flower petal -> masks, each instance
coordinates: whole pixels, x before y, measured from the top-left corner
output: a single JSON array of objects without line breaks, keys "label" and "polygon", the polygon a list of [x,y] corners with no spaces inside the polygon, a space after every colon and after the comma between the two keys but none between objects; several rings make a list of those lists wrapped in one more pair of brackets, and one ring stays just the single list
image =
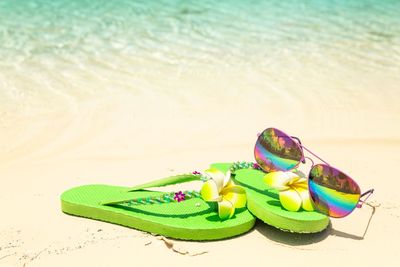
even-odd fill
[{"label": "flower petal", "polygon": [[234,214],[235,209],[231,202],[227,200],[223,200],[219,202],[218,203],[218,212],[220,219],[224,220],[227,219],[231,218]]},{"label": "flower petal", "polygon": [[225,175],[224,177],[223,186],[224,187],[226,187],[231,180],[231,172],[232,171],[228,170]]},{"label": "flower petal", "polygon": [[223,197],[223,200],[227,200],[230,201],[235,208],[242,208],[246,206],[246,192],[242,187],[235,185],[233,186],[227,187],[222,190],[221,193]]},{"label": "flower petal", "polygon": [[296,190],[300,196],[302,200],[302,208],[307,211],[312,211],[314,210],[313,205],[311,201],[311,200],[308,189],[301,188],[297,188]]},{"label": "flower petal", "polygon": [[216,184],[214,180],[213,181],[212,179],[205,182],[204,183],[200,191],[201,197],[202,197],[204,201],[217,201],[221,200],[221,195],[220,197],[219,192]]},{"label": "flower petal", "polygon": [[297,186],[300,182],[300,184],[302,183],[301,181],[305,178],[301,178],[298,174],[291,172],[286,172],[287,178],[288,176],[288,180],[286,184],[286,185],[290,187]]},{"label": "flower petal", "polygon": [[298,190],[308,190],[308,184],[306,179],[298,177],[288,183],[288,185],[291,189]]},{"label": "flower petal", "polygon": [[296,182],[299,184],[303,184],[307,186],[308,182],[309,181],[305,178],[303,177],[299,177],[301,178]]},{"label": "flower petal", "polygon": [[298,193],[294,190],[290,189],[289,190],[285,190],[280,192],[279,194],[279,198],[281,203],[284,208],[290,211],[298,211],[300,208],[302,203],[302,199]]},{"label": "flower petal", "polygon": [[297,174],[293,172],[288,171],[283,173],[287,174],[286,175],[288,179],[295,181],[299,180],[301,177]]},{"label": "flower petal", "polygon": [[225,174],[217,169],[213,168],[207,169],[209,170],[204,171],[205,174],[214,181],[217,187],[219,193],[221,191],[224,185],[224,181],[226,176],[225,175]]},{"label": "flower petal", "polygon": [[279,171],[275,172],[271,172],[265,175],[264,178],[264,182],[270,187],[274,188],[278,190],[284,190],[288,188],[286,185],[287,181],[289,180],[285,172]]},{"label": "flower petal", "polygon": [[230,179],[227,184],[228,185],[224,186],[223,190],[221,192],[225,189],[233,186],[237,186],[236,185],[232,180],[233,179]]}]

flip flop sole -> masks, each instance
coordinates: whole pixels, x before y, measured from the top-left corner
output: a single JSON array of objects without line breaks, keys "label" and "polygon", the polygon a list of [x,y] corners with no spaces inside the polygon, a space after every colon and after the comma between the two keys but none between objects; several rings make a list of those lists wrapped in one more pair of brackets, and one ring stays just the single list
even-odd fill
[{"label": "flip flop sole", "polygon": [[[329,218],[322,214],[312,210],[312,212],[301,210],[297,212],[286,211],[281,205],[279,199],[279,195],[277,191],[269,188],[267,186],[263,181],[265,173],[261,171],[252,169],[243,169],[237,171],[234,179],[236,183],[242,186],[246,189],[247,199],[247,206],[252,214],[261,220],[270,225],[285,231],[300,233],[313,233],[322,231],[329,226]],[[231,163],[214,163],[210,166],[225,172],[231,167]]]},{"label": "flip flop sole", "polygon": [[163,192],[158,192],[145,190],[126,192],[130,188],[106,185],[87,185],[76,187],[64,192],[61,196],[62,211],[68,214],[113,223],[148,232],[154,233],[173,238],[188,240],[214,240],[227,238],[242,234],[250,230],[255,225],[255,217],[245,208],[236,211],[234,217],[228,220],[221,221],[217,212],[217,207],[204,201],[200,198],[194,198],[179,202],[175,202],[159,204],[137,205],[102,205],[101,202],[108,199],[114,199],[123,197],[128,199],[152,197],[164,194]]}]

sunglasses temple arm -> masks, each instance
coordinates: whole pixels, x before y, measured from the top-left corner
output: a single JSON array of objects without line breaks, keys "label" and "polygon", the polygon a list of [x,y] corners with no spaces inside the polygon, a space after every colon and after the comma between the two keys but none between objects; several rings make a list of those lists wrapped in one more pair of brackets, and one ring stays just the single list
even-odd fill
[{"label": "sunglasses temple arm", "polygon": [[[362,206],[372,194],[374,191],[374,189],[371,189],[367,191],[362,194],[361,193],[360,199],[358,205],[357,203],[357,208],[361,208]],[[363,201],[361,198],[363,197],[366,196],[366,197]]]}]

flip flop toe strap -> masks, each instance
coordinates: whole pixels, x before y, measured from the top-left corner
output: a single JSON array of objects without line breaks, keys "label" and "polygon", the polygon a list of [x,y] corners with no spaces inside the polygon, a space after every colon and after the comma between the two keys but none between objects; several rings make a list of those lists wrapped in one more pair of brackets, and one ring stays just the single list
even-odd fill
[{"label": "flip flop toe strap", "polygon": [[184,174],[173,176],[168,177],[156,180],[146,183],[129,188],[128,188],[127,192],[130,192],[144,189],[154,187],[161,187],[170,185],[177,184],[194,181],[198,180],[202,180],[200,175],[189,173],[191,174]]},{"label": "flip flop toe strap", "polygon": [[129,206],[136,205],[160,204],[164,203],[177,202],[188,199],[196,197],[200,197],[200,192],[195,190],[190,190],[184,191],[164,193],[165,192],[154,192],[154,196],[138,198],[132,198],[129,193],[142,190],[153,187],[160,187],[194,181],[201,180],[201,176],[196,174],[184,174],[173,176],[168,177],[153,181],[143,184],[135,186],[121,192],[125,196],[117,199],[107,200],[103,201],[98,204],[103,205],[116,205],[125,204]]},{"label": "flip flop toe strap", "polygon": [[142,205],[161,204],[166,203],[179,202],[193,198],[197,198],[200,197],[200,192],[195,190],[187,190],[185,191],[173,192],[156,194],[156,191],[154,196],[150,196],[139,198],[126,198],[119,200],[109,201],[99,203],[102,205],[125,205],[129,206]]}]

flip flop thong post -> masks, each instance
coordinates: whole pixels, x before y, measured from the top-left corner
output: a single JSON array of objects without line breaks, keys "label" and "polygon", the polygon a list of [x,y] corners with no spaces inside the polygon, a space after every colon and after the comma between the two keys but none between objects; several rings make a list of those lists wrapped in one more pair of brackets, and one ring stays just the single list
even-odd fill
[{"label": "flip flop thong post", "polygon": [[187,174],[165,178],[145,184],[129,188],[109,185],[86,185],[73,188],[64,192],[61,196],[62,211],[68,214],[117,224],[177,239],[192,240],[214,240],[227,238],[242,234],[248,231],[254,226],[255,218],[246,208],[237,209],[231,219],[221,220],[218,215],[218,209],[214,203],[205,202],[200,196],[198,191],[186,191],[178,193],[164,192],[147,190],[146,188],[163,186],[198,180],[198,175]]},{"label": "flip flop thong post", "polygon": [[[236,171],[235,172],[234,181],[239,185],[245,188],[247,197],[247,207],[252,214],[261,220],[270,225],[285,231],[300,233],[313,233],[322,231],[329,226],[329,219],[327,216],[315,211],[308,211],[302,210],[295,212],[289,211],[283,208],[279,200],[279,196],[277,191],[268,187],[263,181],[265,173],[259,170],[253,169],[241,169]],[[210,166],[224,172],[229,171],[233,163],[215,163]]]}]

